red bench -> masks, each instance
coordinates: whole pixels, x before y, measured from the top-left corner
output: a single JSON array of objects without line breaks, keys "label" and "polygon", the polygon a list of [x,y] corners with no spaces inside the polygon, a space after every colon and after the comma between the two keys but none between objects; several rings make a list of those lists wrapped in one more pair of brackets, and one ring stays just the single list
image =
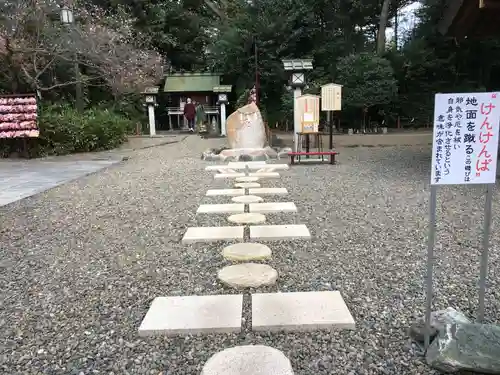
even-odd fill
[{"label": "red bench", "polygon": [[299,164],[300,162],[300,157],[303,156],[329,156],[330,158],[330,164],[335,164],[335,156],[339,153],[335,151],[321,151],[319,152],[289,152],[288,155],[290,159],[292,166],[295,162],[295,157],[299,158],[298,159]]}]

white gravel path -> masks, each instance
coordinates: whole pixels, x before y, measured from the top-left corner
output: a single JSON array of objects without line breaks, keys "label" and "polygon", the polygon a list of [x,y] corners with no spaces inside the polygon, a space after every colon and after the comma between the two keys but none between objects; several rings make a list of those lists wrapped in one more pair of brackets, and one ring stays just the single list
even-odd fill
[{"label": "white gravel path", "polygon": [[[357,331],[257,334],[246,330],[238,335],[166,338],[138,338],[137,329],[154,297],[172,295],[238,293],[217,281],[216,272],[226,264],[220,252],[226,244],[182,245],[179,241],[188,226],[227,223],[224,215],[195,216],[201,203],[231,203],[230,197],[205,197],[206,189],[229,186],[230,181],[214,181],[212,172],[203,171],[206,163],[199,161],[200,152],[221,142],[191,136],[182,143],[139,151],[127,162],[0,209],[0,374],[24,374],[111,374],[198,375],[209,356],[227,347],[248,344],[268,345],[283,351],[291,361],[296,375],[415,374],[435,374],[414,353],[405,331],[411,318],[421,314],[424,303],[423,280],[428,214],[428,183],[430,147],[345,148],[341,150],[338,166],[294,166],[279,179],[262,182],[267,187],[287,187],[289,196],[266,196],[265,201],[294,201],[298,207],[297,222],[307,224],[313,236],[312,242],[272,242],[273,260],[265,261],[279,272],[278,285],[254,290],[260,292],[277,291],[340,290],[356,321]],[[472,316],[478,303],[476,290],[483,200],[479,188],[443,188],[439,194],[439,242],[435,250],[439,259],[436,269],[436,308],[453,306]],[[496,229],[496,218],[500,208],[495,204],[486,317],[494,322],[500,311],[500,283],[498,247],[500,234]],[[291,223],[292,217],[268,214],[268,224]]]}]

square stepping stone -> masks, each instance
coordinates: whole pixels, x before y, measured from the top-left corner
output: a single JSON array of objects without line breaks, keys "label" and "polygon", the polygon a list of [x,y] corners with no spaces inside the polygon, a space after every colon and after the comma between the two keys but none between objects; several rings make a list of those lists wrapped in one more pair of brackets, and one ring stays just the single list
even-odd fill
[{"label": "square stepping stone", "polygon": [[206,196],[240,196],[245,195],[245,189],[212,189],[207,191]]},{"label": "square stepping stone", "polygon": [[154,299],[139,328],[139,336],[164,336],[184,334],[217,333],[227,333],[240,332],[242,315],[243,295],[238,295],[183,296],[165,297],[158,297]]},{"label": "square stepping stone", "polygon": [[243,213],[245,208],[245,204],[231,203],[229,204],[204,204],[200,205],[197,211],[198,214],[203,213]]},{"label": "square stepping stone", "polygon": [[224,226],[222,227],[194,227],[188,228],[183,238],[181,243],[186,244],[204,242],[211,242],[229,240],[243,240],[244,234],[244,226]]},{"label": "square stepping stone", "polygon": [[254,226],[250,226],[250,238],[253,240],[280,240],[303,239],[310,239],[311,237],[310,233],[306,225],[302,224],[295,224],[293,225],[270,225]]},{"label": "square stepping stone", "polygon": [[280,176],[281,175],[277,172],[252,172],[248,174],[250,177],[269,178],[279,178]]},{"label": "square stepping stone", "polygon": [[249,194],[252,195],[284,195],[288,194],[288,192],[286,188],[250,188],[249,190]]},{"label": "square stepping stone", "polygon": [[249,203],[249,212],[254,213],[261,213],[284,212],[297,212],[297,208],[294,202],[267,202],[263,203]]},{"label": "square stepping stone", "polygon": [[252,329],[256,331],[308,331],[320,329],[347,329],[351,330],[355,329],[355,322],[339,291],[320,291],[318,292],[265,293],[259,294],[252,294]]},{"label": "square stepping stone", "polygon": [[214,176],[215,179],[225,179],[232,178],[243,177],[247,175],[244,173],[219,173]]}]

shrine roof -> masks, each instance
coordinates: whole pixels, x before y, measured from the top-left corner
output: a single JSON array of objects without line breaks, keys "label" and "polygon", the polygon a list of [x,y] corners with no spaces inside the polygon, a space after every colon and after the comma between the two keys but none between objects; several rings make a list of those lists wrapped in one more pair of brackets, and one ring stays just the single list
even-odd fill
[{"label": "shrine roof", "polygon": [[438,29],[440,33],[458,38],[471,37],[481,37],[500,36],[500,0],[448,0],[439,24]]},{"label": "shrine roof", "polygon": [[220,74],[215,73],[197,72],[187,72],[185,73],[172,73],[167,76],[165,80],[164,92],[172,93],[177,92],[177,93],[186,92],[213,92],[214,87],[220,86]]}]

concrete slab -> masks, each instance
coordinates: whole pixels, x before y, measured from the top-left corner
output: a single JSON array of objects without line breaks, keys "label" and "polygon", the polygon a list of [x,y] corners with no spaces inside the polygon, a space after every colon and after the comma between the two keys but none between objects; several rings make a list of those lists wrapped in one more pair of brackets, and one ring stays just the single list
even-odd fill
[{"label": "concrete slab", "polygon": [[249,194],[252,195],[284,195],[288,194],[288,192],[286,188],[250,188],[249,190]]},{"label": "concrete slab", "polygon": [[280,176],[281,175],[277,172],[252,172],[248,174],[250,177],[269,178],[279,178]]},{"label": "concrete slab", "polygon": [[211,165],[205,167],[205,171],[226,171],[229,173],[233,173],[237,172],[232,168],[229,168],[228,165]]},{"label": "concrete slab", "polygon": [[302,224],[295,224],[293,225],[270,225],[254,226],[250,226],[250,238],[253,240],[282,240],[303,239],[307,240],[311,238],[310,233],[306,225]]},{"label": "concrete slab", "polygon": [[239,173],[236,170],[232,169],[224,168],[226,169],[218,169],[218,172],[221,173],[228,173],[226,174],[235,173]]},{"label": "concrete slab", "polygon": [[265,169],[266,172],[270,171],[267,169],[280,170],[289,170],[289,168],[290,168],[288,164],[266,164],[265,166],[258,168],[259,166],[256,165],[252,167],[249,168],[252,169],[258,170],[262,169]]},{"label": "concrete slab", "polygon": [[294,202],[267,202],[263,203],[249,203],[249,212],[254,213],[261,213],[284,212],[297,212],[297,208]]},{"label": "concrete slab", "polygon": [[239,183],[244,183],[255,182],[259,181],[259,178],[257,177],[250,177],[247,176],[243,177],[239,177],[234,180]]},{"label": "concrete slab", "polygon": [[245,189],[212,189],[207,191],[206,196],[241,196],[245,195]]},{"label": "concrete slab", "polygon": [[212,333],[232,333],[241,331],[241,324],[243,300],[243,295],[237,295],[186,296],[163,297],[158,297],[154,299],[139,328],[139,336],[149,336],[189,334]]},{"label": "concrete slab", "polygon": [[243,177],[247,175],[244,173],[219,173],[214,176],[214,179],[227,179],[232,178]]},{"label": "concrete slab", "polygon": [[241,213],[239,214],[235,214],[228,217],[228,221],[232,223],[243,225],[257,224],[261,224],[266,222],[266,216],[260,213]]},{"label": "concrete slab", "polygon": [[244,236],[244,226],[225,226],[223,227],[194,227],[188,228],[182,240],[182,244],[187,244],[203,242],[211,242],[229,240],[238,240],[242,241]]},{"label": "concrete slab", "polygon": [[[257,170],[260,172],[268,172],[276,170],[289,170],[289,164],[267,164],[264,162],[258,162],[258,164],[246,164],[243,162],[234,162],[239,164],[237,165],[216,165],[204,167],[206,171],[228,171],[225,173],[233,173],[237,170],[248,169],[253,170]],[[228,172],[232,170],[234,172]]]},{"label": "concrete slab", "polygon": [[355,322],[339,291],[320,291],[318,292],[267,293],[259,294],[252,294],[252,329],[256,331],[308,331],[320,329],[347,329],[351,330],[355,329]]},{"label": "concrete slab", "polygon": [[244,182],[242,183],[236,183],[234,186],[237,188],[256,188],[261,187],[261,184],[260,184],[256,182]]},{"label": "concrete slab", "polygon": [[259,168],[262,168],[267,164],[266,161],[247,161],[245,162],[229,162],[227,166],[228,168],[239,169],[245,169],[247,165],[250,169],[250,166],[259,166]]},{"label": "concrete slab", "polygon": [[243,195],[241,196],[237,196],[232,198],[232,201],[236,203],[244,203],[246,204],[251,203],[255,203],[262,202],[263,200],[261,197],[252,195]]},{"label": "concrete slab", "polygon": [[206,213],[244,213],[245,204],[233,203],[228,204],[204,204],[200,205],[197,211],[197,214]]},{"label": "concrete slab", "polygon": [[121,161],[121,159],[114,160],[96,160],[74,161],[57,161],[35,160],[0,160],[0,166],[0,206],[3,206],[50,189],[73,180],[98,171]]}]

